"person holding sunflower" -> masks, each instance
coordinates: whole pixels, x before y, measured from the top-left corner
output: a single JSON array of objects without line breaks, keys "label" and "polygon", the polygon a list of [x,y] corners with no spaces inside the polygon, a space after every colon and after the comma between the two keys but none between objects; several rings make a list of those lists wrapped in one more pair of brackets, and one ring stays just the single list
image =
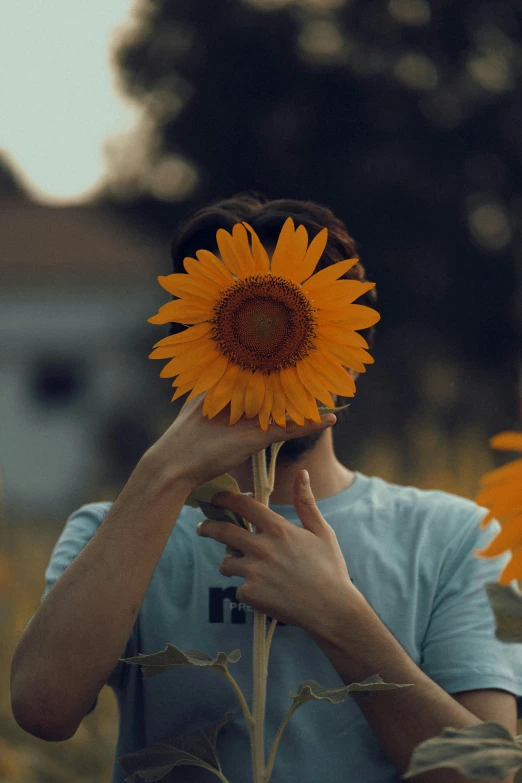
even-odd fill
[{"label": "person holding sunflower", "polygon": [[[53,551],[41,605],[24,632],[13,657],[11,684],[13,713],[24,730],[49,741],[69,739],[93,708],[104,683],[116,693],[120,718],[117,757],[216,722],[227,711],[232,712],[218,745],[223,769],[232,782],[246,779],[251,762],[248,735],[230,685],[207,668],[181,667],[144,681],[138,667],[127,666],[119,659],[155,652],[171,642],[182,650],[198,648],[211,654],[240,648],[244,660],[252,656],[252,610],[263,612],[277,620],[269,661],[266,718],[266,738],[272,740],[288,707],[288,689],[311,678],[330,688],[358,682],[377,673],[388,683],[413,683],[416,687],[358,695],[337,706],[319,700],[298,711],[287,725],[270,780],[276,783],[351,780],[387,783],[400,780],[415,747],[447,726],[458,728],[495,720],[516,735],[516,696],[522,695],[522,650],[497,641],[484,583],[496,580],[506,561],[477,559],[473,550],[486,546],[500,528],[494,519],[487,530],[478,528],[485,511],[471,501],[445,493],[400,486],[347,469],[335,456],[331,417],[321,416],[316,401],[332,409],[354,394],[357,377],[369,362],[376,314],[374,284],[367,281],[348,229],[329,209],[311,201],[275,200],[249,191],[195,211],[179,227],[172,246],[174,271],[158,281],[176,299],[162,306],[151,323],[171,325],[169,334],[156,343],[151,359],[169,359],[160,376],[174,379],[174,399],[190,393],[177,419],[141,459],[115,503],[90,503],[71,514]],[[255,525],[257,535],[225,522],[206,521],[201,510],[183,505],[192,489],[226,472],[235,477],[243,494],[221,493],[212,499]],[[252,498],[252,456],[281,442],[269,506]],[[213,776],[198,766],[183,767],[169,773],[167,780],[203,783]],[[233,671],[247,700],[252,694],[248,668]],[[462,780],[456,771],[444,769],[430,773],[433,783]],[[125,776],[115,760],[112,783],[122,783]],[[223,557],[223,544],[238,550],[243,557]]]}]

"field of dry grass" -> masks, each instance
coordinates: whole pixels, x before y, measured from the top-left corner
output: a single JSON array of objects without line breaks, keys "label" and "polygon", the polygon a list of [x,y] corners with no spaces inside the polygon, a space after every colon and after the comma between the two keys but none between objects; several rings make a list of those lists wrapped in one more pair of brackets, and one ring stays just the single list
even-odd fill
[{"label": "field of dry grass", "polygon": [[52,743],[43,741],[31,736],[18,727],[11,713],[9,691],[9,675],[11,658],[16,644],[28,621],[37,609],[44,587],[44,573],[53,546],[60,531],[60,526],[20,528],[6,527],[5,522],[1,526],[1,540],[7,543],[0,557],[0,611],[2,632],[0,638],[0,676],[2,683],[0,690],[0,783],[109,783],[117,735],[117,709],[113,692],[108,688],[102,689],[96,710],[84,719],[75,736],[66,742]]}]

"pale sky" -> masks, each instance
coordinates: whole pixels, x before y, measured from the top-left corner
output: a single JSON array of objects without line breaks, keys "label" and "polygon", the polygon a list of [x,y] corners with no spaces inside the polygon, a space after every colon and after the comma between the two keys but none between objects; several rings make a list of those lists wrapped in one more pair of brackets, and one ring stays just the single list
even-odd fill
[{"label": "pale sky", "polygon": [[6,154],[26,184],[38,199],[62,204],[86,196],[100,182],[103,173],[102,142],[106,138],[132,127],[134,120],[133,107],[117,94],[109,62],[109,45],[115,28],[127,22],[133,3],[129,0],[16,0],[3,3],[0,18],[0,151]]}]

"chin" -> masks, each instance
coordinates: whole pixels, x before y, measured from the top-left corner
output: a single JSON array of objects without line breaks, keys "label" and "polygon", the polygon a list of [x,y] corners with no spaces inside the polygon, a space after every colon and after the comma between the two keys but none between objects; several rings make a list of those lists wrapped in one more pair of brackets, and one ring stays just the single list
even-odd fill
[{"label": "chin", "polygon": [[[297,461],[303,456],[312,450],[327,430],[323,430],[300,438],[295,438],[285,441],[281,447],[278,454],[277,461],[289,464]],[[268,462],[269,456],[269,448],[266,451]]]}]

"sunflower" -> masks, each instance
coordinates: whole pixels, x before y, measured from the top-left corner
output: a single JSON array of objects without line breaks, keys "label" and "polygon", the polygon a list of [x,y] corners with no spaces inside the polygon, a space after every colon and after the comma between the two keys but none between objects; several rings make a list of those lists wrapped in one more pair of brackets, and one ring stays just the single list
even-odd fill
[{"label": "sunflower", "polygon": [[[522,580],[522,459],[517,459],[486,474],[480,481],[481,490],[476,499],[477,503],[491,509],[479,525],[483,529],[493,518],[503,520],[501,529],[484,550],[475,550],[474,554],[479,557],[496,557],[505,552],[511,550],[513,555],[499,577],[499,583],[508,585],[513,579]],[[490,439],[490,444],[494,449],[522,452],[522,433],[505,431]]]},{"label": "sunflower", "polygon": [[216,237],[220,258],[205,248],[196,252],[197,259],[184,258],[185,273],[157,277],[160,285],[177,299],[166,303],[148,322],[155,324],[179,322],[190,327],[181,333],[166,337],[155,344],[150,359],[170,359],[160,373],[160,377],[175,378],[172,385],[177,388],[172,401],[190,391],[187,401],[205,391],[203,414],[212,419],[230,402],[230,426],[244,415],[249,419],[257,416],[264,431],[272,419],[281,427],[286,428],[286,412],[300,426],[306,419],[321,422],[316,400],[329,407],[335,407],[332,395],[355,396],[355,382],[346,367],[362,373],[374,360],[367,351],[368,343],[355,331],[375,324],[381,317],[373,308],[352,303],[376,284],[339,278],[358,262],[358,257],[342,261],[312,274],[326,246],[328,231],[324,227],[308,245],[308,233],[302,224],[296,230],[292,218],[287,218],[281,230],[271,259],[254,231],[247,222],[235,224],[231,233],[219,228]]}]

